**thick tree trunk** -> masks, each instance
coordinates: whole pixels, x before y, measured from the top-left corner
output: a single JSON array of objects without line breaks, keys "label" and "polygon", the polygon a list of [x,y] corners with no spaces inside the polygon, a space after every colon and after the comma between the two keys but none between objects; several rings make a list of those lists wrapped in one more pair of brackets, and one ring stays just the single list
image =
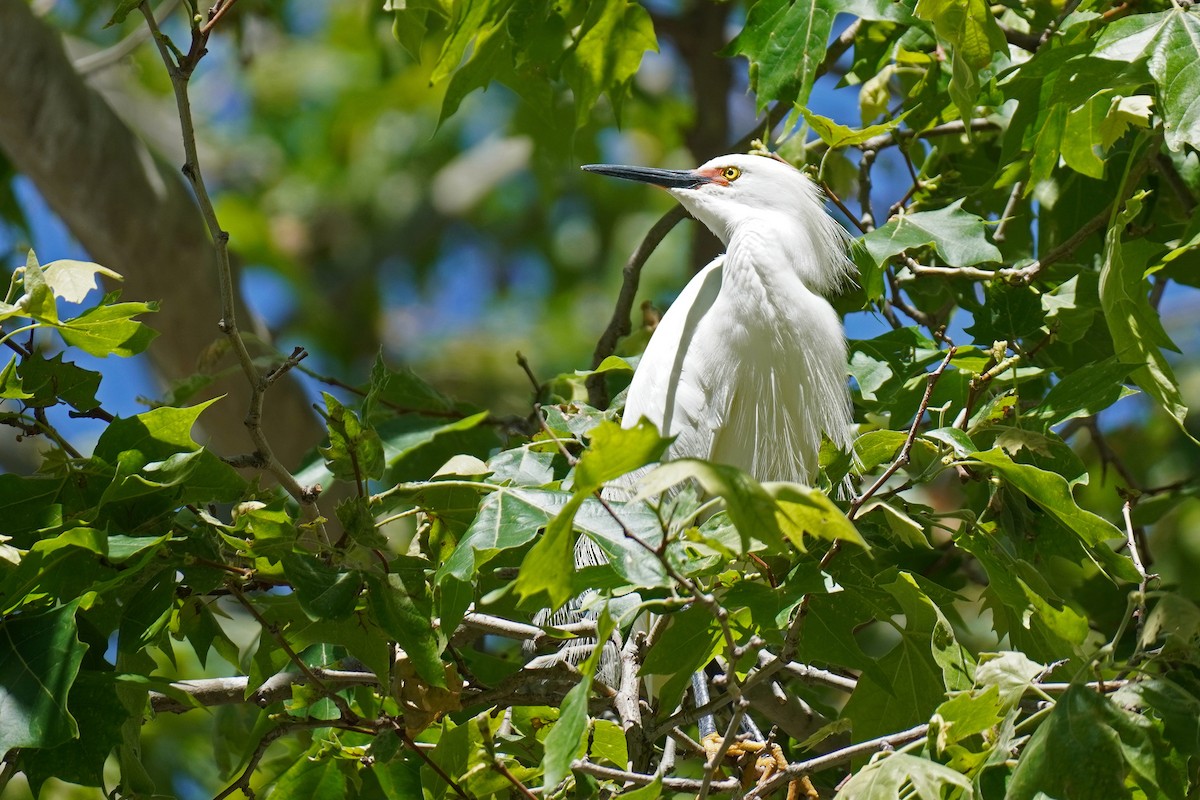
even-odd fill
[{"label": "thick tree trunk", "polygon": [[[216,325],[220,314],[213,248],[193,197],[179,174],[158,164],[138,137],[119,119],[103,98],[80,78],[64,51],[59,33],[35,17],[24,0],[0,0],[0,27],[5,39],[0,51],[0,146],[19,172],[25,174],[96,261],[124,274],[126,298],[162,300],[162,311],[148,322],[163,334],[150,348],[149,355],[161,376],[169,381],[196,373],[198,362],[221,337]],[[303,453],[317,443],[321,431],[299,384],[289,380],[274,385],[268,398],[264,427],[283,464],[295,469]],[[212,445],[222,454],[245,453],[251,446],[242,422],[249,392],[245,378],[237,371],[208,388],[199,399],[227,393],[227,397],[201,419]],[[250,321],[242,305],[239,318]],[[234,363],[223,357],[222,366]]]}]

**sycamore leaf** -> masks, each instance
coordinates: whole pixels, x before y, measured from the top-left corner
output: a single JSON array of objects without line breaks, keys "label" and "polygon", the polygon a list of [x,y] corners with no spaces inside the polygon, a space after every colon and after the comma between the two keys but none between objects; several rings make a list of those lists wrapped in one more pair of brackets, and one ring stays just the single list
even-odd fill
[{"label": "sycamore leaf", "polygon": [[1154,243],[1139,239],[1124,244],[1121,234],[1127,224],[1139,215],[1145,192],[1139,192],[1128,200],[1124,210],[1117,215],[1106,233],[1104,255],[1100,276],[1099,295],[1118,360],[1126,364],[1136,365],[1131,374],[1132,379],[1174,419],[1183,433],[1195,442],[1185,425],[1188,409],[1184,403],[1177,379],[1161,349],[1178,350],[1163,328],[1160,318],[1149,303],[1149,287],[1143,273],[1153,251],[1146,246]]},{"label": "sycamore leaf", "polygon": [[1096,45],[1094,55],[1106,60],[1131,63],[1145,60],[1158,90],[1158,110],[1162,113],[1166,144],[1171,150],[1180,151],[1185,145],[1200,146],[1200,17],[1190,6],[1181,4],[1160,13],[1134,14],[1115,21],[1104,28]]},{"label": "sycamore leaf", "polygon": [[1001,252],[985,237],[985,224],[983,219],[962,209],[962,201],[958,200],[943,209],[905,214],[893,218],[883,226],[869,233],[860,240],[861,244],[880,267],[890,258],[906,250],[932,245],[944,263],[951,266],[963,266],[1002,261]]},{"label": "sycamore leaf", "polygon": [[568,51],[563,73],[574,93],[576,127],[581,128],[587,123],[600,96],[607,92],[619,119],[620,101],[637,71],[645,52],[657,52],[657,43],[650,15],[642,5],[628,0],[593,0],[587,4],[587,14],[573,49]]},{"label": "sycamore leaf", "polygon": [[758,0],[749,10],[744,27],[722,53],[727,56],[745,56],[750,63],[750,85],[755,92],[760,110],[773,101],[803,105],[807,102],[819,67],[824,60],[835,17],[838,13],[850,13],[865,19],[911,23],[915,21],[904,4],[885,0]]},{"label": "sycamore leaf", "polygon": [[42,266],[45,278],[55,295],[71,303],[82,303],[90,291],[99,288],[97,276],[102,275],[115,280],[122,280],[122,275],[101,265],[91,262],[63,259]]},{"label": "sycamore leaf", "polygon": [[860,144],[875,136],[895,129],[903,120],[907,112],[879,124],[871,125],[858,130],[839,124],[828,118],[812,113],[806,108],[801,107],[800,111],[810,127],[821,139],[832,148],[845,147]]},{"label": "sycamore leaf", "polygon": [[853,776],[835,795],[835,800],[892,800],[899,797],[910,796],[903,789],[910,786],[912,796],[921,800],[940,800],[945,797],[947,788],[960,790],[964,798],[974,797],[974,792],[970,779],[948,767],[933,761],[903,753],[884,756],[868,765]]},{"label": "sycamore leaf", "polygon": [[5,677],[0,683],[0,707],[5,711],[0,717],[0,751],[7,752],[14,748],[40,748],[51,747],[78,736],[79,732],[76,721],[67,710],[68,694],[76,679],[87,646],[78,640],[75,616],[78,600],[47,612],[9,616],[0,625],[0,673]]},{"label": "sycamore leaf", "polygon": [[106,296],[100,305],[85,311],[75,318],[63,321],[57,325],[60,335],[68,345],[77,347],[94,356],[103,357],[110,355],[126,357],[142,353],[159,334],[141,322],[136,320],[135,316],[158,311],[158,304],[136,302],[116,303],[117,292]]}]

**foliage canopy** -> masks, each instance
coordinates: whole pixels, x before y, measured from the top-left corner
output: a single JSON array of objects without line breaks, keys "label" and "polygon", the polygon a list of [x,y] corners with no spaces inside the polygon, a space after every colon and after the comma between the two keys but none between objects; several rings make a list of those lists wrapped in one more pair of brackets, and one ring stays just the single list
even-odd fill
[{"label": "foliage canopy", "polygon": [[[0,374],[0,423],[46,443],[36,474],[0,473],[0,782],[21,773],[35,796],[67,782],[135,797],[194,792],[269,792],[271,797],[780,796],[803,777],[822,798],[1191,798],[1200,783],[1200,598],[1187,579],[1196,559],[1197,433],[1186,403],[1198,371],[1172,341],[1167,311],[1200,287],[1200,13],[1188,3],[776,0],[665,9],[624,0],[389,0],[355,36],[390,28],[395,40],[369,42],[408,93],[425,93],[442,138],[478,109],[480,90],[507,86],[508,127],[532,142],[538,198],[564,189],[564,167],[623,125],[672,152],[714,112],[703,85],[649,89],[637,77],[661,39],[700,63],[748,63],[749,88],[763,120],[746,137],[811,170],[857,235],[858,287],[836,300],[853,332],[849,367],[859,431],[852,455],[824,451],[819,485],[760,484],[728,466],[681,460],[653,468],[634,501],[603,500],[604,484],[657,461],[667,445],[652,428],[616,425],[644,329],[603,339],[591,368],[533,381],[527,417],[460,400],[380,356],[348,382],[320,379],[325,442],[306,463],[281,463],[260,426],[281,378],[304,369],[304,351],[255,358],[236,319],[230,245],[291,271],[307,257],[341,259],[338,247],[305,256],[273,244],[234,178],[211,202],[189,110],[181,101],[187,174],[214,239],[225,343],[252,387],[246,455],[214,452],[196,432],[213,416],[246,414],[226,400],[193,401],[203,374],[143,412],[114,415],[96,396],[107,370],[81,366],[78,355],[130,357],[153,347],[156,303],[88,293],[107,266],[27,255],[0,303],[0,333],[10,355]],[[179,97],[202,96],[207,51],[229,30],[252,38],[247,18],[280,14],[223,0],[159,28],[146,5],[125,1],[82,9],[76,24],[150,25],[159,60],[141,62]],[[529,656],[592,637],[615,641],[627,670],[617,686],[602,685],[594,656],[578,669],[529,665]],[[620,218],[631,189],[573,186],[564,202],[607,208],[597,258],[629,256]],[[719,761],[701,749],[688,679],[715,659]],[[695,56],[690,25],[712,12],[741,26],[720,53]],[[535,625],[535,613],[586,592],[597,619],[565,627]],[[776,761],[724,734],[746,715],[771,732]],[[858,100],[856,125],[818,106],[832,77]],[[72,445],[62,411],[103,425],[91,449]],[[614,330],[628,324],[644,254],[630,261]],[[576,571],[572,554],[577,536],[591,537],[611,563]],[[346,341],[310,314],[297,328],[340,353]],[[502,204],[462,214],[474,227],[522,217]],[[406,224],[414,252],[438,251],[415,212]],[[282,113],[259,86],[263,130],[282,130]],[[312,158],[311,143],[281,135],[289,156]],[[659,619],[647,634],[630,628],[645,610]],[[549,213],[514,229],[558,225]],[[345,306],[335,322],[349,328],[356,307]],[[639,672],[656,686],[639,699]]]}]

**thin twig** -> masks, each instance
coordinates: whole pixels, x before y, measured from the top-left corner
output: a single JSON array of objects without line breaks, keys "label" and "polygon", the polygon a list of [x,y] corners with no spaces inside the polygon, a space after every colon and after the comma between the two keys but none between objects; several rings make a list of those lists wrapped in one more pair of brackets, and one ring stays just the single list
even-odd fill
[{"label": "thin twig", "polygon": [[229,786],[214,796],[214,800],[223,800],[239,790],[245,795],[252,798],[254,794],[250,786],[250,779],[271,744],[286,734],[298,730],[307,730],[323,728],[343,727],[336,721],[312,719],[289,719],[265,733],[259,741],[245,768]]},{"label": "thin twig", "polygon": [[429,755],[425,753],[400,725],[396,725],[394,729],[397,736],[401,738],[408,747],[420,758],[463,800],[473,800],[472,796],[467,794],[460,785],[449,776],[440,765],[435,762]]},{"label": "thin twig", "polygon": [[1123,503],[1122,510],[1129,554],[1132,562],[1140,578],[1136,606],[1134,614],[1137,646],[1140,650],[1147,609],[1147,601],[1146,594],[1150,580],[1157,577],[1148,573],[1141,556],[1138,541],[1137,533],[1132,520],[1132,509],[1137,500],[1137,495],[1128,495]]},{"label": "thin twig", "polygon": [[[585,760],[576,760],[571,765],[572,771],[582,772],[601,779],[644,786],[652,783],[657,779],[661,780],[663,787],[674,791],[685,792],[698,792],[703,784],[701,780],[665,777],[653,774],[647,774],[601,766]],[[725,780],[712,782],[710,788],[717,791],[728,792],[740,788],[740,783],[735,777]]]},{"label": "thin twig", "polygon": [[518,779],[511,772],[499,757],[494,757],[492,763],[493,768],[503,776],[514,788],[520,796],[533,800],[541,800],[533,792]]},{"label": "thin twig", "polygon": [[[138,27],[112,46],[75,59],[72,64],[79,74],[85,76],[99,72],[115,64],[136,50],[152,33],[146,28]],[[179,3],[179,0],[165,0],[154,14],[160,25]]]},{"label": "thin twig", "polygon": [[1016,206],[1024,192],[1024,181],[1017,181],[1013,186],[1008,199],[993,234],[993,240],[998,243],[1003,243],[1006,238],[1007,228],[1015,214]]},{"label": "thin twig", "polygon": [[871,176],[871,170],[877,155],[877,151],[870,149],[865,149],[861,152],[859,167],[859,185],[858,189],[860,210],[859,228],[865,233],[875,229],[875,217],[872,209],[871,196],[872,185]]},{"label": "thin twig", "polygon": [[640,643],[637,639],[644,634],[633,632],[622,646],[619,640],[619,635],[615,630],[613,636],[619,648],[620,669],[617,692],[612,700],[627,742],[627,767],[638,768],[649,763],[652,752],[651,742],[646,735],[641,714],[640,697]]},{"label": "thin twig", "polygon": [[[309,681],[306,675],[289,672],[280,672],[265,681],[247,697],[246,692],[249,680],[246,676],[175,681],[170,684],[172,693],[149,692],[151,709],[157,713],[170,713],[181,714],[197,708],[251,702],[261,707],[265,707],[291,696],[293,687],[307,685]],[[351,686],[378,685],[378,679],[373,673],[312,668],[312,672],[329,686]],[[190,702],[185,702],[175,697],[179,693],[185,694]]]},{"label": "thin twig", "polygon": [[222,0],[209,11],[209,19],[200,29],[203,34],[208,35],[229,9],[235,4],[237,0]]},{"label": "thin twig", "polygon": [[[670,231],[688,215],[682,206],[676,205],[654,224],[629,258],[622,271],[622,284],[614,310],[609,322],[597,343],[593,356],[592,367],[597,368],[606,358],[614,353],[618,340],[631,332],[631,314],[639,286],[641,270],[650,256]],[[597,408],[606,407],[608,400],[604,374],[592,374],[586,381],[590,405]]]},{"label": "thin twig", "polygon": [[853,520],[866,502],[903,466],[908,463],[921,421],[928,408],[932,394],[937,382],[958,350],[953,345],[948,347],[944,357],[936,369],[928,374],[926,388],[912,424],[900,452],[880,477],[861,495],[852,502],[847,517]]},{"label": "thin twig", "polygon": [[146,21],[170,78],[176,102],[185,154],[184,173],[193,188],[200,210],[213,241],[221,299],[221,317],[218,326],[227,337],[250,386],[251,396],[245,424],[257,452],[261,453],[267,469],[279,483],[299,504],[305,517],[316,525],[325,543],[329,541],[316,504],[316,492],[301,486],[294,476],[276,457],[262,427],[264,396],[269,384],[256,366],[237,324],[234,281],[229,253],[229,235],[221,226],[200,168],[195,129],[188,90],[191,75],[206,51],[206,43],[212,27],[235,0],[228,0],[215,11],[207,26],[193,29],[193,39],[187,56],[173,55],[174,47],[161,31],[148,3],[144,0],[138,7]]},{"label": "thin twig", "polygon": [[754,787],[744,796],[744,800],[751,800],[767,796],[791,781],[844,763],[860,756],[865,756],[876,752],[919,739],[928,733],[929,725],[923,724],[905,731],[883,736],[854,745],[805,761],[793,763],[766,781]]},{"label": "thin twig", "polygon": [[746,703],[743,699],[735,707],[724,735],[717,750],[713,752],[704,767],[704,777],[696,800],[706,800],[714,779],[717,770],[736,738],[742,719],[745,714]]},{"label": "thin twig", "polygon": [[[1039,259],[1023,267],[988,270],[972,267],[951,267],[920,265],[915,262],[909,262],[909,269],[917,276],[929,276],[952,277],[987,281],[999,279],[1015,285],[1028,284],[1038,277],[1046,268],[1067,258],[1090,237],[1107,226],[1114,207],[1110,204],[1099,213],[1085,223],[1074,233]],[[1131,166],[1125,186],[1136,186],[1153,163],[1153,159],[1140,159],[1136,165]]]},{"label": "thin twig", "polygon": [[292,662],[308,680],[323,696],[331,701],[341,714],[344,721],[353,723],[358,721],[358,716],[349,707],[345,699],[341,697],[322,680],[299,656],[276,627],[265,619],[236,586],[230,585],[231,593],[256,621],[276,642]]}]

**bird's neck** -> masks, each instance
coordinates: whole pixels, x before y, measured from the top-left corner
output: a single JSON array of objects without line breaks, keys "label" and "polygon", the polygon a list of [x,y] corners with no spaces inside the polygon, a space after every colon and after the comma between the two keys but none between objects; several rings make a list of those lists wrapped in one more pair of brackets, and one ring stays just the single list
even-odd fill
[{"label": "bird's neck", "polygon": [[733,221],[725,230],[726,236],[721,236],[733,261],[748,265],[762,272],[786,272],[798,277],[808,290],[820,296],[827,296],[837,291],[847,272],[841,238],[837,231],[830,231],[820,227],[825,223],[837,225],[823,215],[813,224],[781,212],[756,215]]}]

